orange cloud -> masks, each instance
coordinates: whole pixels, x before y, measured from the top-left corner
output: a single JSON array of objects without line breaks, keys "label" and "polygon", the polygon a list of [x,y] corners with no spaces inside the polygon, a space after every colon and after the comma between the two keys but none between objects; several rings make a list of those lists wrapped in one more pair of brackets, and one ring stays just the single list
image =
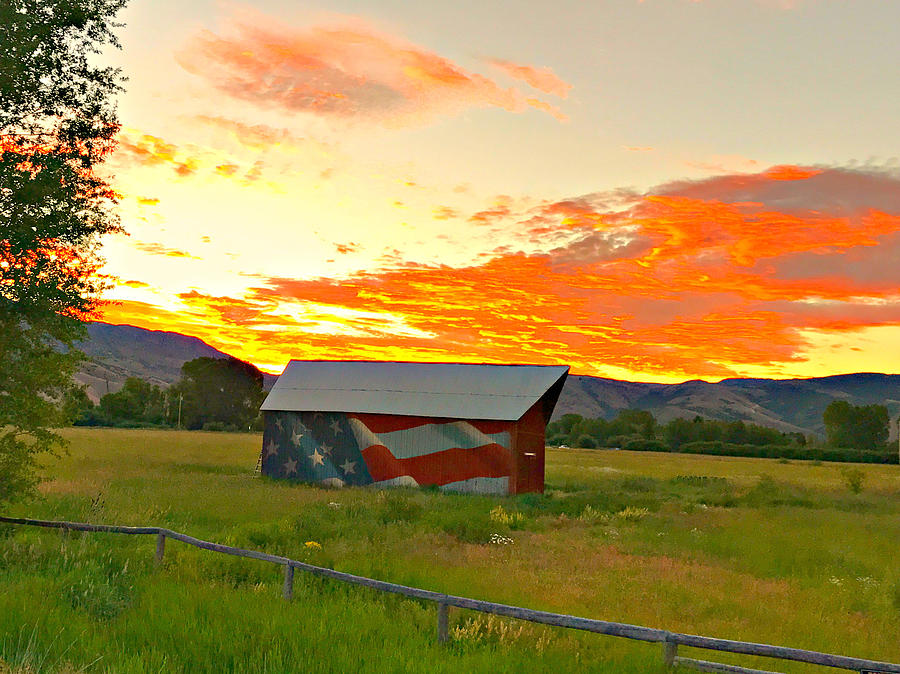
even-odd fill
[{"label": "orange cloud", "polygon": [[[228,155],[218,151],[190,144],[186,146],[179,146],[152,135],[133,131],[121,132],[115,160],[118,164],[127,166],[131,165],[155,167],[162,166],[171,168],[179,178],[189,178],[198,174],[211,175],[234,179],[245,184],[261,179],[265,165],[261,160],[257,160],[250,166],[242,165]],[[258,129],[233,122],[231,129],[236,134],[245,130],[244,144],[249,146],[256,143],[263,143],[267,135],[264,129]],[[138,197],[138,203],[145,205],[157,204],[160,200]],[[217,120],[216,125],[227,128],[227,120],[219,118],[208,118]],[[270,136],[274,142],[276,135]]]},{"label": "orange cloud", "polygon": [[220,116],[197,115],[190,118],[190,120],[235,140],[241,148],[255,152],[264,152],[274,149],[279,149],[290,152],[304,150],[320,158],[329,158],[336,154],[334,148],[327,143],[296,135],[286,128],[279,128],[260,123],[250,124]]},{"label": "orange cloud", "polygon": [[537,68],[529,65],[519,64],[504,60],[494,59],[489,63],[515,79],[523,81],[537,90],[565,99],[573,86],[560,78],[548,67]]},{"label": "orange cloud", "polygon": [[126,131],[119,134],[119,140],[116,152],[116,158],[119,163],[132,164],[143,166],[170,166],[179,177],[188,177],[197,172],[201,165],[201,160],[175,145],[153,135],[130,131]]},{"label": "orange cloud", "polygon": [[207,126],[226,132],[236,139],[242,145],[254,150],[263,150],[280,145],[296,145],[301,141],[289,131],[283,128],[279,129],[265,124],[247,124],[220,116],[211,116],[197,115],[193,119]]},{"label": "orange cloud", "polygon": [[570,118],[557,107],[545,101],[529,97],[525,99],[526,103],[530,106],[536,109],[547,113],[554,117],[561,122],[568,122]]},{"label": "orange cloud", "polygon": [[448,206],[438,206],[433,209],[433,218],[437,220],[446,220],[455,218],[459,215],[457,210]]},{"label": "orange cloud", "polygon": [[774,180],[783,180],[787,181],[804,180],[812,177],[821,174],[822,170],[813,168],[784,165],[778,165],[770,168],[763,172],[764,177]]},{"label": "orange cloud", "polygon": [[178,150],[176,146],[166,142],[162,139],[148,134],[133,134],[124,132],[119,135],[117,152],[120,156],[124,155],[137,163],[148,165],[157,165],[174,162]]},{"label": "orange cloud", "polygon": [[350,242],[346,244],[335,244],[336,249],[339,254],[346,254],[358,251],[360,247],[358,243]]},{"label": "orange cloud", "polygon": [[[232,19],[228,36],[205,31],[198,33],[178,56],[179,63],[188,71],[207,80],[222,93],[263,106],[327,116],[395,122],[415,122],[441,114],[454,114],[471,107],[497,107],[517,113],[532,107],[560,117],[561,113],[544,102],[524,95],[519,89],[502,87],[492,79],[467,70],[444,57],[398,37],[383,32],[354,17],[343,17],[340,23],[299,28],[288,27],[282,20],[247,11]],[[518,66],[518,79],[530,79],[537,85],[565,94],[567,85],[546,69]]]},{"label": "orange cloud", "polygon": [[137,197],[137,202],[141,205],[156,205],[161,201],[157,198],[143,197]]},{"label": "orange cloud", "polygon": [[366,358],[492,362],[570,363],[578,373],[725,378],[754,367],[788,375],[800,363],[809,330],[843,331],[900,323],[900,292],[895,261],[900,258],[900,177],[890,173],[782,166],[753,175],[739,174],[665,184],[645,194],[602,193],[523,207],[506,198],[470,218],[497,230],[511,243],[482,262],[462,267],[415,264],[398,257],[394,267],[358,273],[346,278],[267,278],[240,297],[213,297],[194,292],[178,296],[185,306],[177,324],[192,323],[188,332],[261,364],[281,364],[289,358]]},{"label": "orange cloud", "polygon": [[229,177],[235,174],[239,168],[238,165],[230,163],[226,163],[218,165],[215,169],[217,174],[227,177]]},{"label": "orange cloud", "polygon": [[201,259],[184,251],[167,247],[157,243],[138,242],[134,244],[137,249],[153,255],[159,255],[173,257],[196,259]]}]

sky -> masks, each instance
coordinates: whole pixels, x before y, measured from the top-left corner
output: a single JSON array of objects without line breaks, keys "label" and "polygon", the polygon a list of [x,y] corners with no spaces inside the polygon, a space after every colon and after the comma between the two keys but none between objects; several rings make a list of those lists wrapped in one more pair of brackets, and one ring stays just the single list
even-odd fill
[{"label": "sky", "polygon": [[102,315],[109,322],[189,334],[273,373],[293,358],[568,364],[573,373],[661,383],[734,377],[809,377],[861,371],[900,373],[900,40],[900,2],[881,0],[629,0],[418,3],[364,0],[233,2],[133,0],[122,14],[121,51],[104,55],[130,78],[117,104],[122,127],[118,149],[105,165],[120,196],[119,211],[126,234],[104,239],[105,273],[115,280]]}]

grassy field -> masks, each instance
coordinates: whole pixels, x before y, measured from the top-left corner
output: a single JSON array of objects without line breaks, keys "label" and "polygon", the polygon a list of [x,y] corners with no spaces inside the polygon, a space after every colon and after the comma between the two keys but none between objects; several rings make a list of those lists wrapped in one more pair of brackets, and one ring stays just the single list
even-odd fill
[{"label": "grassy field", "polygon": [[[8,508],[7,515],[104,523],[163,526],[213,541],[266,551],[381,579],[493,601],[710,636],[763,642],[898,662],[900,623],[900,466],[859,465],[862,492],[852,493],[845,465],[767,460],[590,450],[548,450],[546,494],[504,498],[455,495],[426,490],[323,489],[270,482],[252,475],[261,440],[255,435],[153,431],[71,429],[71,455],[49,465],[43,501]],[[451,645],[436,645],[434,606],[297,574],[292,604],[280,599],[281,570],[274,565],[210,553],[169,541],[163,568],[153,566],[154,537],[78,534],[0,525],[0,672],[40,672],[547,671],[661,672],[660,646],[451,611]],[[816,667],[697,651],[697,657],[787,672],[827,671]]]}]

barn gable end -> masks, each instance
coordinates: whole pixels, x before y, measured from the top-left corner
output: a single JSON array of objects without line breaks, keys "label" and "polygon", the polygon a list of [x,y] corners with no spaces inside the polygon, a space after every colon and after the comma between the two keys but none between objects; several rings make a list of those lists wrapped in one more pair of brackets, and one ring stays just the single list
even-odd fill
[{"label": "barn gable end", "polygon": [[544,464],[544,431],[569,369],[563,366],[489,365],[438,363],[380,363],[360,361],[291,361],[262,405],[265,421],[262,454],[262,473],[273,478],[336,485],[436,485],[442,489],[502,494],[543,490]]}]

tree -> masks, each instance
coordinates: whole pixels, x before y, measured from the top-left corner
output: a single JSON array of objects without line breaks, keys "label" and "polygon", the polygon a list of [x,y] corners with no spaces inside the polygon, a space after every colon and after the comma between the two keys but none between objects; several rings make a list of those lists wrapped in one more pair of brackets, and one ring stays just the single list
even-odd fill
[{"label": "tree", "polygon": [[128,377],[125,382],[123,388],[117,392],[104,395],[100,400],[100,407],[106,420],[114,425],[124,424],[147,423],[161,424],[164,419],[164,393],[159,387],[137,377]]},{"label": "tree", "polygon": [[630,409],[625,409],[620,411],[617,417],[613,422],[615,429],[611,433],[623,435],[632,435],[636,434],[646,439],[654,439],[656,432],[656,421],[651,412],[646,410]]},{"label": "tree", "polygon": [[823,416],[828,444],[837,447],[844,447],[868,450],[882,449],[887,441],[889,434],[889,417],[886,407],[881,405],[854,406],[843,400],[836,400],[831,402],[825,410]]},{"label": "tree", "polygon": [[182,409],[182,424],[188,429],[200,429],[207,427],[247,429],[259,415],[259,408],[265,396],[262,387],[264,374],[253,365],[232,357],[218,359],[206,357],[201,357],[185,363],[182,367],[183,379],[170,389],[170,399],[178,400],[179,396],[183,396]]},{"label": "tree", "polygon": [[64,423],[69,423],[77,425],[88,417],[94,408],[94,405],[83,386],[72,386],[66,393],[63,398],[62,409]]},{"label": "tree", "polygon": [[678,417],[672,420],[665,425],[663,429],[663,435],[665,440],[673,451],[677,451],[681,445],[696,440],[696,423],[690,422],[686,419]]},{"label": "tree", "polygon": [[126,0],[0,0],[0,503],[32,493],[37,482],[36,456],[60,448],[62,439],[50,429],[65,420],[62,405],[79,355],[70,347],[85,334],[82,322],[94,315],[105,283],[99,273],[99,237],[120,230],[114,213],[115,193],[95,170],[113,148],[118,125],[112,97],[121,89],[119,70],[91,63],[104,45],[118,45],[112,31],[119,25],[112,20]]}]

